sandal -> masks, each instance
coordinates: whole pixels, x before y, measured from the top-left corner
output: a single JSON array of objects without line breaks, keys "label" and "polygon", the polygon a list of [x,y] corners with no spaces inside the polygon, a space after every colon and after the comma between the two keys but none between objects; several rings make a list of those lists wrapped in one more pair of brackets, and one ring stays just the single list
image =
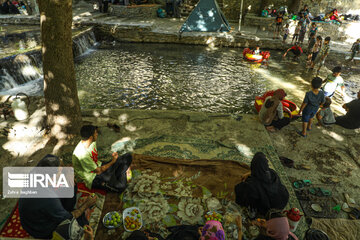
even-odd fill
[{"label": "sandal", "polygon": [[347,205],[352,208],[356,208],[357,206],[357,205],[354,199],[350,197],[347,193],[344,193],[344,196],[346,200]]},{"label": "sandal", "polygon": [[293,168],[294,166],[294,161],[288,158],[280,156],[279,158],[282,164],[287,167],[289,168]]},{"label": "sandal", "polygon": [[309,190],[309,194],[310,193],[313,195],[321,197],[326,197],[331,196],[331,191],[329,190],[324,189],[320,188],[310,188]]},{"label": "sandal", "polygon": [[351,209],[345,201],[342,205],[342,208],[341,209],[345,212],[350,213],[352,211],[352,207]]},{"label": "sandal", "polygon": [[349,217],[354,220],[360,219],[360,210],[356,208],[352,208],[350,214],[349,212]]},{"label": "sandal", "polygon": [[333,177],[324,177],[320,180],[324,183],[327,184],[335,184],[340,182],[341,181],[337,178]]},{"label": "sandal", "polygon": [[300,164],[295,167],[295,168],[299,170],[311,170],[311,166],[304,164]]},{"label": "sandal", "polygon": [[310,186],[312,184],[310,180],[299,180],[294,182],[293,181],[293,185],[296,189],[300,189],[304,187]]},{"label": "sandal", "polygon": [[303,137],[306,138],[307,136],[308,135],[304,135],[301,131],[297,131],[297,135],[298,134]]},{"label": "sandal", "polygon": [[107,127],[111,128],[112,129],[116,132],[120,132],[120,127],[116,124],[107,123]]}]

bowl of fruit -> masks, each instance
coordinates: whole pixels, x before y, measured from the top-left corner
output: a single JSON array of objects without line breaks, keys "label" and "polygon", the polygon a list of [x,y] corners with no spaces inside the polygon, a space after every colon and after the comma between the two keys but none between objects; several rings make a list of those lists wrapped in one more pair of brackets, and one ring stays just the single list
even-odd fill
[{"label": "bowl of fruit", "polygon": [[118,227],[121,226],[121,222],[122,220],[120,215],[119,212],[115,211],[111,211],[113,212],[109,212],[104,216],[103,221],[104,226],[110,229],[113,229]]},{"label": "bowl of fruit", "polygon": [[206,221],[208,221],[212,220],[221,222],[223,217],[221,214],[215,211],[210,211],[206,213],[205,216],[204,215]]},{"label": "bowl of fruit", "polygon": [[123,212],[123,221],[124,229],[129,232],[133,232],[133,231],[141,229],[141,228],[143,224],[142,217],[141,213],[139,209],[135,207],[130,207],[132,208],[126,208]]}]

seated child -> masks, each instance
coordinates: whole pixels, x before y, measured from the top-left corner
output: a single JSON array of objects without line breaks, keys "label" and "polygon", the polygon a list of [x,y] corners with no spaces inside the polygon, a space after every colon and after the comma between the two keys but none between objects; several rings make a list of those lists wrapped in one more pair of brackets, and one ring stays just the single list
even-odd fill
[{"label": "seated child", "polygon": [[252,224],[259,226],[261,228],[260,233],[254,240],[277,240],[279,239],[298,240],[297,236],[290,231],[289,223],[288,222],[288,218],[284,215],[282,214],[280,210],[271,209],[266,215],[266,220],[264,219],[257,219],[257,221],[253,221]]},{"label": "seated child", "polygon": [[324,104],[325,100],[325,96],[323,91],[320,88],[322,84],[322,79],[318,77],[314,77],[311,82],[312,90],[307,92],[305,96],[304,100],[300,108],[299,114],[303,113],[302,114],[302,120],[303,124],[302,128],[302,132],[298,132],[299,136],[306,137],[307,135],[307,131],[311,130],[311,129],[313,118],[317,112],[320,106],[320,105]]},{"label": "seated child", "polygon": [[341,23],[341,21],[339,17],[337,9],[333,9],[333,10],[326,14],[324,18],[324,22],[327,19],[329,19],[333,21],[337,21],[337,22]]},{"label": "seated child", "polygon": [[291,51],[294,55],[294,60],[296,60],[300,57],[303,52],[302,48],[301,48],[297,42],[296,42],[294,46],[288,49],[283,56],[283,58],[285,58],[288,52]]},{"label": "seated child", "polygon": [[260,49],[259,45],[258,47],[257,45],[255,50],[253,50],[253,54],[256,55],[260,55],[260,51],[261,53]]},{"label": "seated child", "polygon": [[325,97],[325,102],[321,107],[320,105],[320,109],[316,115],[316,117],[318,121],[318,125],[324,127],[335,123],[336,121],[333,113],[330,107],[330,106],[332,102],[331,98],[327,97]]}]

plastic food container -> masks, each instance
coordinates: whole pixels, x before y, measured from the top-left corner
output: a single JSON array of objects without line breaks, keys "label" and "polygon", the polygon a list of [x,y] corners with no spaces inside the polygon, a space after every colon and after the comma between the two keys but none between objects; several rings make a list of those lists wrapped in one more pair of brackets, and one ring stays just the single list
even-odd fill
[{"label": "plastic food container", "polygon": [[[103,221],[104,226],[109,229],[113,229],[121,226],[122,218],[121,220],[121,215],[116,211],[113,211],[109,212],[104,216]],[[113,223],[109,223],[112,221],[113,221]],[[115,223],[116,221],[116,225]]]},{"label": "plastic food container", "polygon": [[126,208],[123,212],[123,225],[125,230],[129,232],[133,232],[133,231],[141,229],[143,225],[142,215],[139,208],[135,207],[129,207],[131,208]]}]

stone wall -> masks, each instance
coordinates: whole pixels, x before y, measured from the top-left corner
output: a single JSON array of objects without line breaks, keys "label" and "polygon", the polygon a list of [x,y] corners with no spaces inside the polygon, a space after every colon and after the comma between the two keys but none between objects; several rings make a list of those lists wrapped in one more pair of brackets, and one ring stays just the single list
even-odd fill
[{"label": "stone wall", "polygon": [[36,16],[14,15],[0,15],[0,24],[10,24],[29,25],[39,25],[40,23],[40,17]]},{"label": "stone wall", "polygon": [[128,25],[100,24],[102,25],[95,25],[96,36],[99,37],[98,41],[105,40],[111,41],[116,40],[122,42],[136,42],[159,43],[164,43],[187,44],[212,46],[231,47],[248,47],[253,48],[259,44],[265,46],[269,49],[278,49],[283,50],[284,46],[281,41],[275,41],[269,38],[260,39],[255,36],[249,36],[239,35],[235,32],[229,33],[198,33],[192,32],[179,34],[178,32],[174,32],[166,31],[167,32],[153,30],[152,26]]},{"label": "stone wall", "polygon": [[151,4],[153,5],[138,5],[132,6],[116,5],[112,5],[111,7],[110,14],[116,16],[123,18],[139,18],[143,19],[156,18],[157,16],[157,9],[162,5]]}]

